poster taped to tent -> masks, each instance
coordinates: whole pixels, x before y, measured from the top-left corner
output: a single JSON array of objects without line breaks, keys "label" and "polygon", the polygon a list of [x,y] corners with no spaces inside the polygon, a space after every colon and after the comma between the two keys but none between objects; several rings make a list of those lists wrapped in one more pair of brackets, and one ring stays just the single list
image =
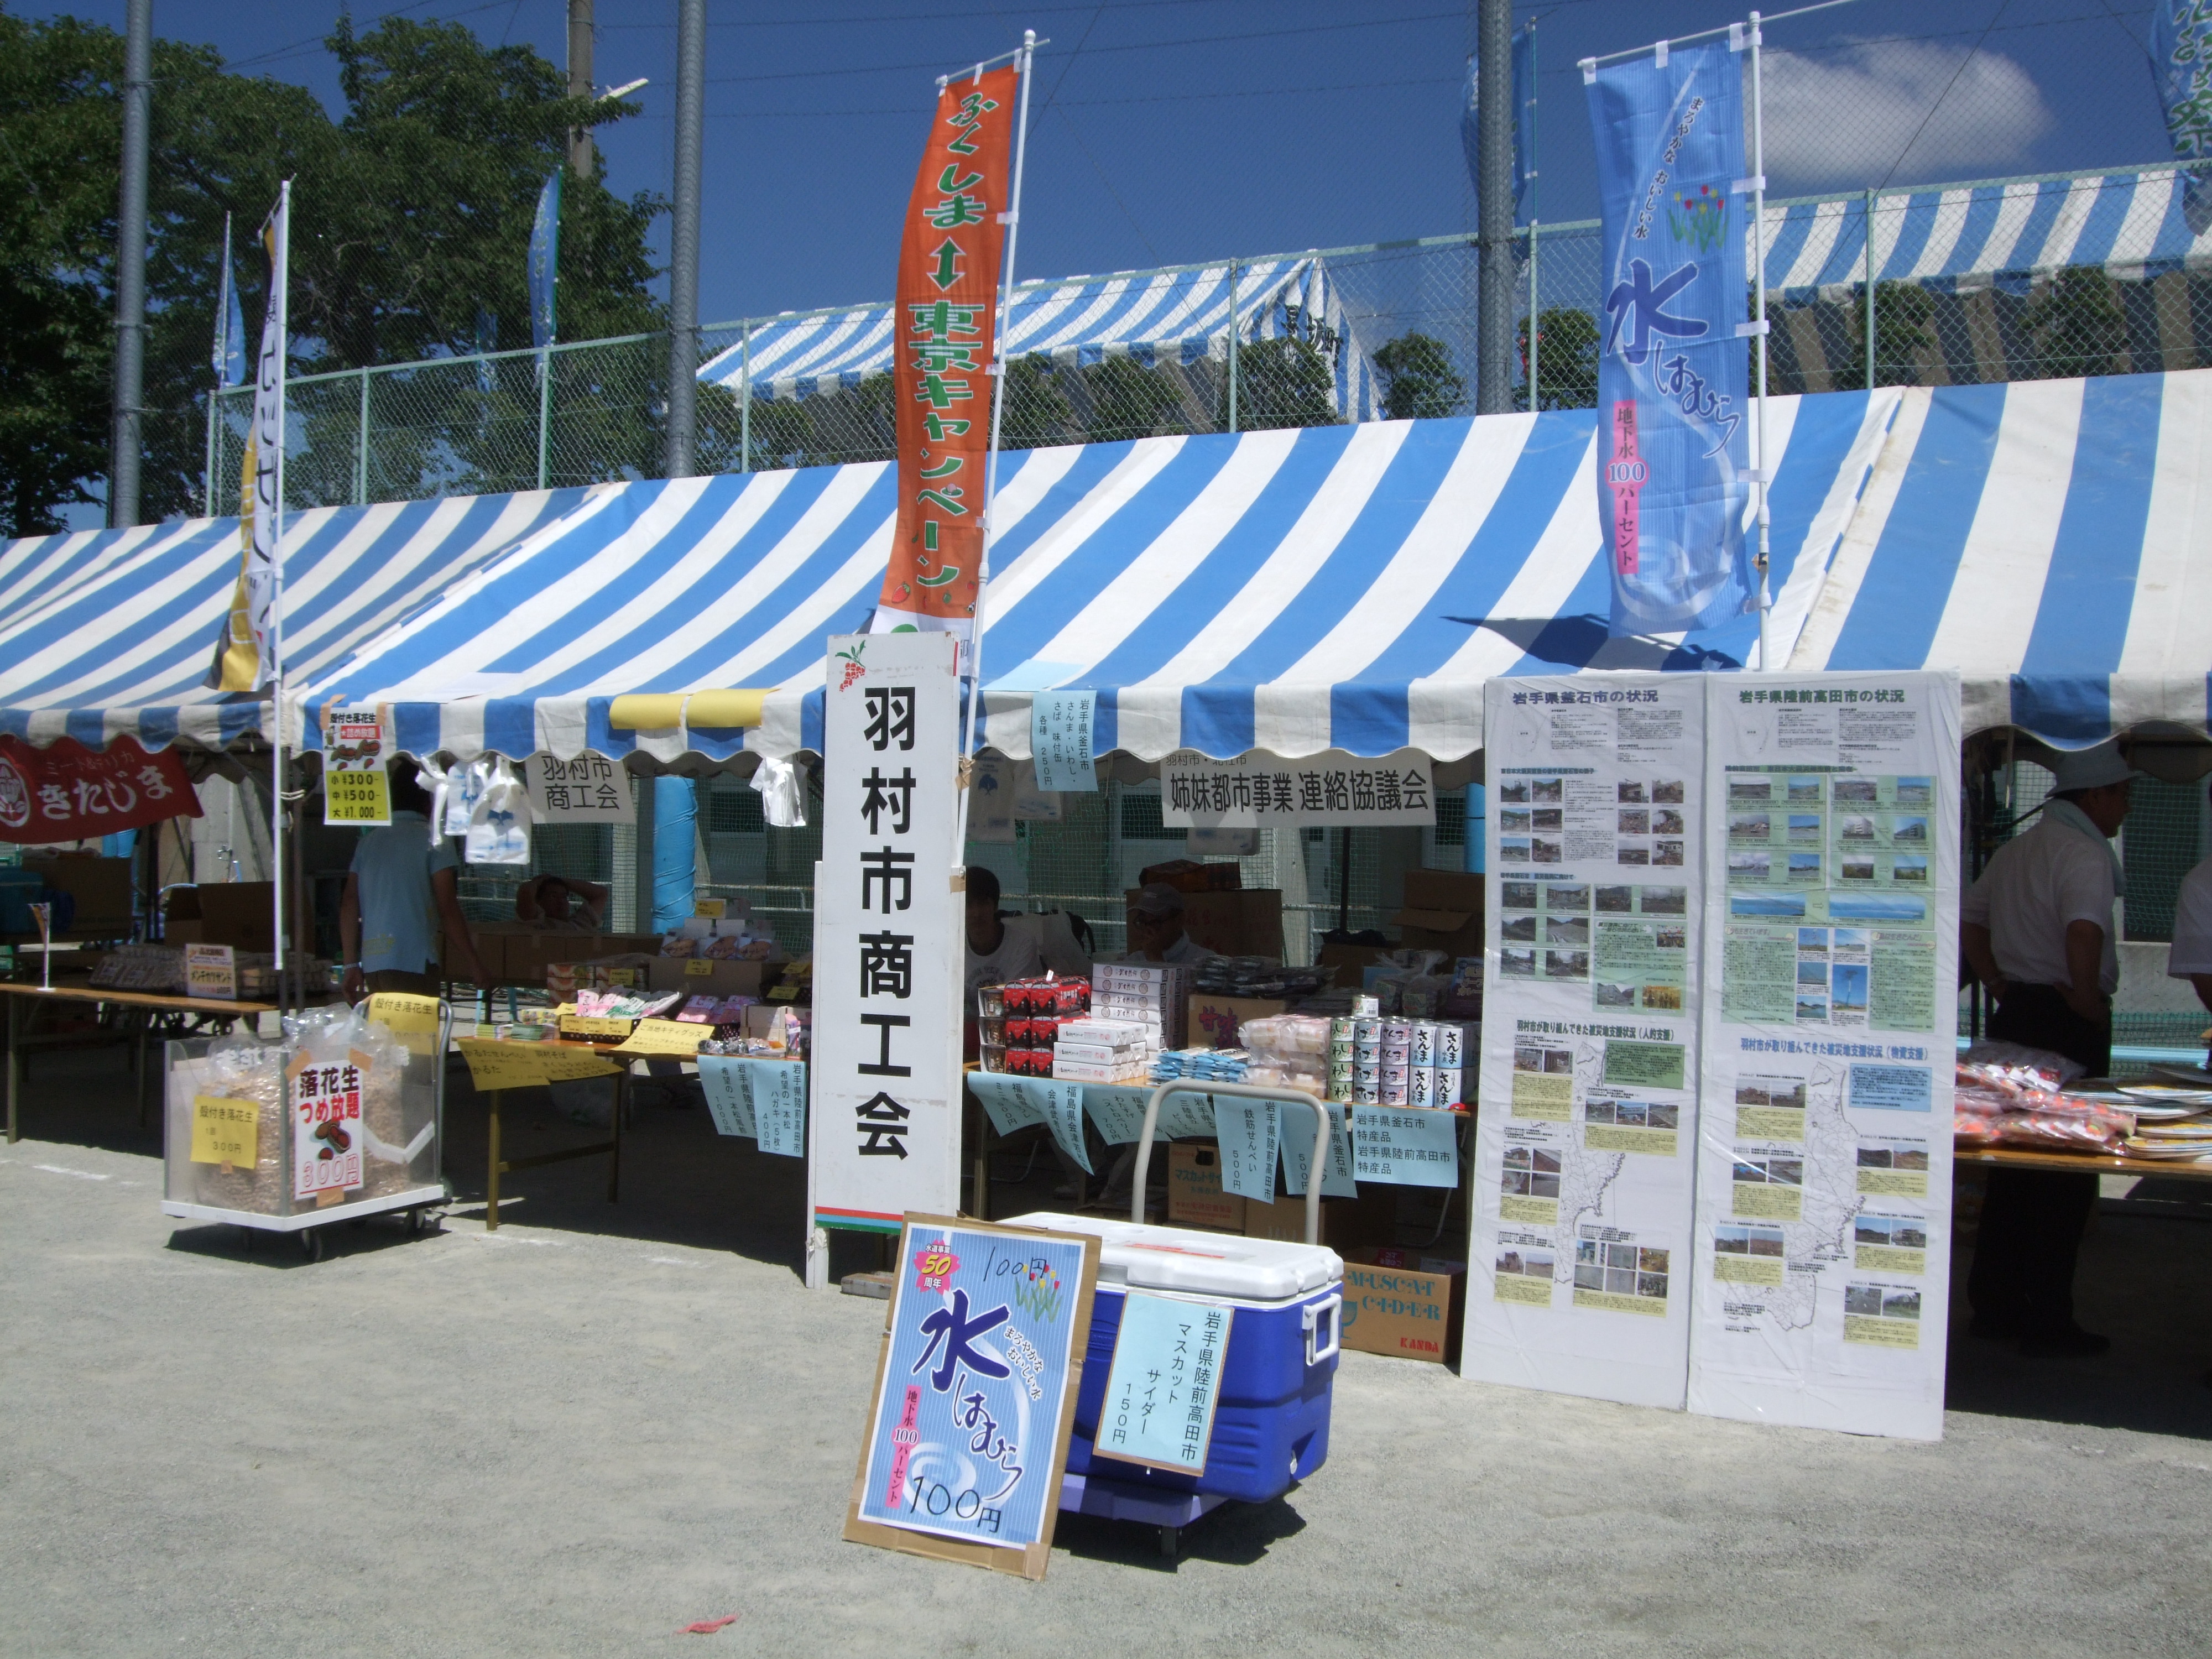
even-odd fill
[{"label": "poster taped to tent", "polygon": [[1489,796],[1481,1100],[1498,1104],[1478,1117],[1463,1365],[1468,1377],[1677,1409],[1685,1399],[1690,1322],[1686,1256],[1692,1222],[1698,1069],[1695,992],[1700,919],[1698,794],[1705,753],[1705,679],[1692,675],[1593,673],[1493,679],[1485,699]]},{"label": "poster taped to tent", "polygon": [[1942,1436],[1948,1308],[1960,854],[1960,700],[1956,675],[1919,672],[1709,680],[1703,1073],[1690,1409],[1718,1416],[1933,1440]]}]

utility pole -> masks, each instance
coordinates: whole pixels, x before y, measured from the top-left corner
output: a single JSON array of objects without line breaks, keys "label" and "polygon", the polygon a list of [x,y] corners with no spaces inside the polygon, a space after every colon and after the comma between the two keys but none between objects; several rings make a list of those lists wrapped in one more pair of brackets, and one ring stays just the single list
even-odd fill
[{"label": "utility pole", "polygon": [[1513,406],[1515,277],[1512,254],[1514,201],[1511,0],[1480,0],[1478,18],[1479,85],[1479,231],[1480,260],[1477,413],[1509,413]]},{"label": "utility pole", "polygon": [[138,522],[141,475],[148,182],[151,77],[151,0],[128,0],[123,100],[123,128],[118,259],[116,335],[113,365],[112,449],[109,473],[108,521],[111,527],[126,527]]},{"label": "utility pole", "polygon": [[671,340],[665,473],[669,477],[691,477],[695,471],[696,377],[698,363],[698,289],[705,40],[705,0],[678,0],[678,81],[676,113],[671,254]]},{"label": "utility pole", "polygon": [[[593,40],[593,0],[568,0],[568,33],[567,36],[568,94],[571,99],[592,99],[594,87]],[[569,161],[572,171],[580,180],[591,178],[595,151],[590,127],[572,128],[569,136]]]}]

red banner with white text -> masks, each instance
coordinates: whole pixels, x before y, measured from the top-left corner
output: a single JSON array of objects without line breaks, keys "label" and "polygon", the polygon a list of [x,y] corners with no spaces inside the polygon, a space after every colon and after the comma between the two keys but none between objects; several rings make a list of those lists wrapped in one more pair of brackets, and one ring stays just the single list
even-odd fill
[{"label": "red banner with white text", "polygon": [[982,556],[987,458],[990,437],[999,279],[1009,190],[1009,159],[1018,88],[1018,71],[1010,67],[958,78],[942,89],[903,231],[896,285],[895,368],[899,503],[895,536],[873,632],[912,629],[970,636]]},{"label": "red banner with white text", "polygon": [[149,754],[129,736],[118,736],[100,752],[66,738],[41,749],[9,736],[0,736],[0,842],[35,845],[86,840],[155,823],[170,817],[202,816],[200,805],[179,756],[172,749]]}]

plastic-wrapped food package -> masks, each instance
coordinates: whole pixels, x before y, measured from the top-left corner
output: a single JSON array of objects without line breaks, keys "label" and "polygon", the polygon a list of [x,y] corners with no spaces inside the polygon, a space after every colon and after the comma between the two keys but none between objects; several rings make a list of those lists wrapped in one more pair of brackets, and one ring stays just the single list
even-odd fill
[{"label": "plastic-wrapped food package", "polygon": [[1997,1144],[1998,1127],[2003,1115],[1999,1111],[1980,1109],[1962,1102],[1954,1108],[1954,1142],[1958,1145],[1978,1147]]},{"label": "plastic-wrapped food package", "polygon": [[213,1041],[204,1058],[177,1073],[175,1086],[189,1091],[182,1103],[182,1135],[189,1142],[194,1096],[248,1102],[258,1112],[256,1159],[252,1166],[188,1164],[186,1201],[258,1214],[289,1214],[289,1186],[283,1139],[285,1105],[283,1068],[289,1056],[289,1045],[234,1035]]},{"label": "plastic-wrapped food package", "polygon": [[2057,1053],[2006,1041],[1985,1039],[1970,1047],[1959,1063],[1970,1067],[1994,1067],[2008,1073],[2033,1072],[2045,1079],[2045,1086],[2055,1090],[2084,1074],[2085,1066]]},{"label": "plastic-wrapped food package", "polygon": [[1239,1028],[1239,1040],[1249,1056],[1244,1080],[1261,1085],[1280,1084],[1320,1097],[1326,1095],[1328,1068],[1330,1020],[1315,1016],[1285,1014],[1243,1022]]},{"label": "plastic-wrapped food package", "polygon": [[2118,1154],[2133,1126],[2132,1115],[2089,1102],[2063,1102],[2054,1109],[2021,1113],[2008,1113],[1995,1120],[1997,1144],[2032,1150]]}]

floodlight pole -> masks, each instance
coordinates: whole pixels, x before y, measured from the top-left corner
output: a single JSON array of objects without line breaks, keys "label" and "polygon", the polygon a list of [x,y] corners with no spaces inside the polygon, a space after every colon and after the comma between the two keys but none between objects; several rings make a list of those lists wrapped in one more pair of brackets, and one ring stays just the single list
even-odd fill
[{"label": "floodlight pole", "polygon": [[671,339],[664,473],[670,478],[691,477],[696,471],[696,398],[699,335],[698,293],[706,13],[705,0],[678,0],[678,57],[671,252]]},{"label": "floodlight pole", "polygon": [[116,338],[112,381],[112,419],[107,521],[111,528],[130,527],[139,520],[142,458],[147,208],[151,81],[151,0],[128,0],[126,21],[117,283]]},{"label": "floodlight pole", "polygon": [[1512,259],[1514,186],[1511,0],[1481,0],[1478,17],[1478,124],[1480,272],[1477,357],[1477,413],[1504,413],[1511,410],[1514,306]]}]

